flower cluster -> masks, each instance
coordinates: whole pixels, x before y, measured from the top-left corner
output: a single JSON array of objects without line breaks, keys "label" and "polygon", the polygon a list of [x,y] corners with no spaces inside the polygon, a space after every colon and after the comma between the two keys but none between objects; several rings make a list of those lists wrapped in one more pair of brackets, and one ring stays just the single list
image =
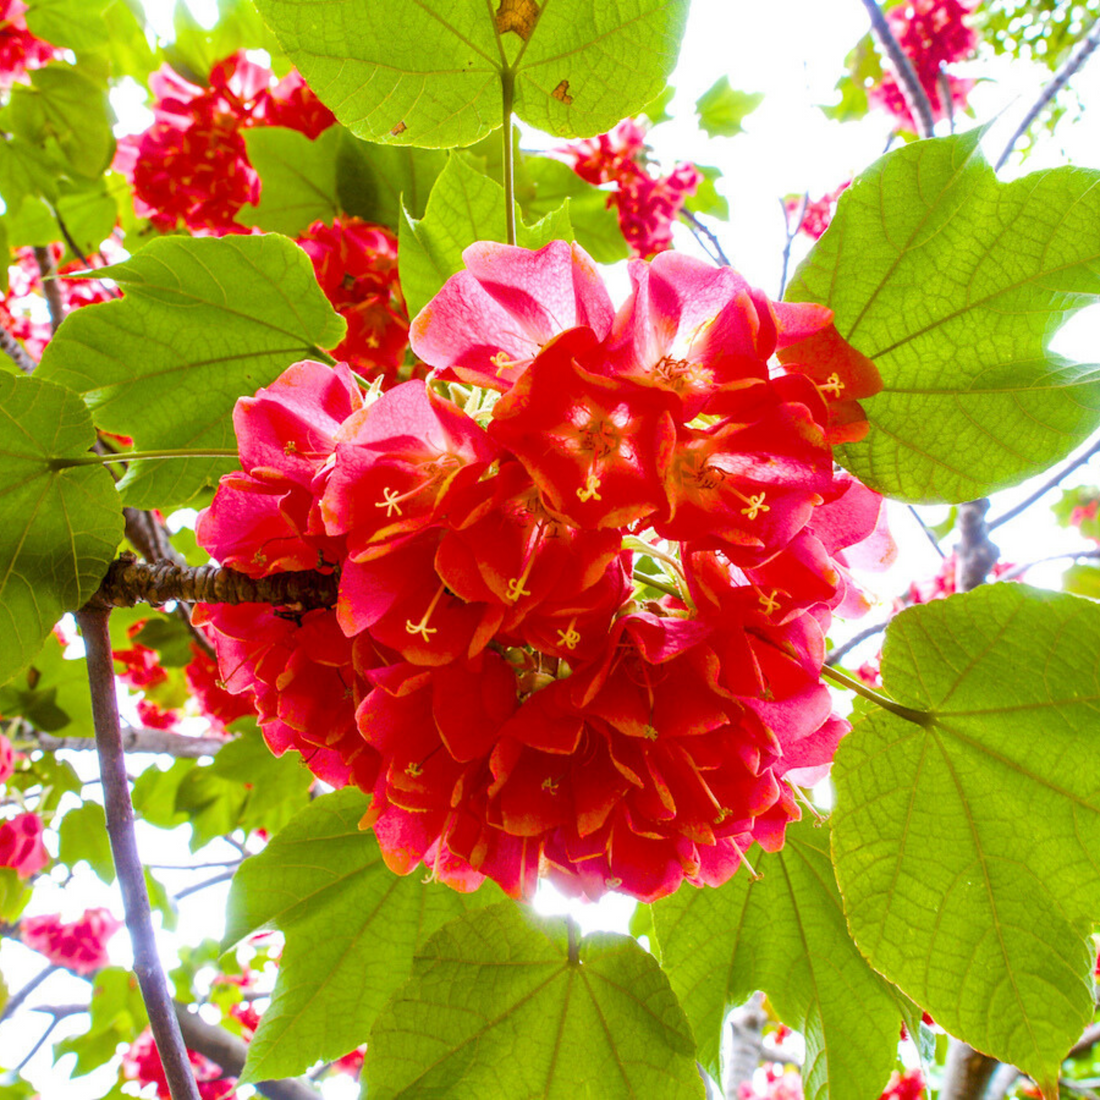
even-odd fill
[{"label": "flower cluster", "polygon": [[[123,1055],[122,1064],[122,1075],[127,1080],[136,1080],[140,1085],[155,1084],[157,1100],[171,1100],[171,1091],[151,1030],[146,1028]],[[231,1100],[235,1096],[236,1079],[224,1077],[221,1068],[204,1056],[188,1048],[187,1053],[201,1100]]]},{"label": "flower cluster", "polygon": [[19,927],[20,938],[26,946],[41,953],[54,965],[65,967],[80,975],[87,975],[109,964],[106,944],[122,925],[106,908],[87,909],[75,922],[62,923],[59,914],[22,918]]},{"label": "flower cluster", "polygon": [[166,232],[181,224],[189,230],[222,233],[243,231],[234,221],[242,206],[258,202],[261,181],[248,159],[243,130],[260,125],[294,128],[313,140],[336,119],[313,94],[296,71],[277,83],[271,71],[247,59],[243,51],[213,65],[206,89],[189,83],[166,65],[149,79],[154,96],[154,123],[143,134],[120,141],[114,167],[128,178],[133,186],[136,212]]},{"label": "flower cluster", "polygon": [[[917,77],[930,103],[934,119],[946,118],[955,108],[964,109],[974,81],[950,74],[942,67],[967,58],[974,50],[978,40],[977,32],[968,24],[967,19],[974,7],[974,0],[912,0],[887,11],[886,17],[899,44],[912,63]],[[893,76],[888,75],[868,93],[872,105],[881,106],[896,118],[900,125],[915,132],[916,126],[901,89]],[[941,75],[948,94],[945,100]]]},{"label": "flower cluster", "polygon": [[15,773],[15,751],[9,739],[4,735],[0,733],[0,784],[6,783]]},{"label": "flower cluster", "polygon": [[716,885],[730,878],[752,842],[775,850],[798,811],[794,789],[823,775],[845,728],[819,678],[831,613],[863,610],[847,573],[846,549],[869,539],[875,555],[886,551],[878,496],[834,469],[830,442],[860,436],[859,400],[880,386],[875,366],[840,339],[825,307],[772,303],[735,273],[671,252],[631,264],[632,295],[616,312],[591,260],[578,247],[555,241],[537,253],[487,242],[466,249],[465,266],[412,323],[412,346],[434,375],[363,396],[346,367],[302,362],[234,410],[242,471],[226,476],[195,531],[218,560],[255,577],[283,570],[339,570],[339,606],[300,614],[253,605],[197,607],[194,619],[212,627],[227,689],[252,692],[271,749],[297,749],[317,776],[335,785],[356,784],[373,796],[367,817],[391,869],[408,874],[423,860],[441,880],[466,890],[490,876],[516,897],[530,895],[540,874],[591,898],[616,888],[650,901],[688,881]]},{"label": "flower cluster", "polygon": [[645,132],[633,119],[626,119],[608,133],[567,145],[551,154],[568,163],[581,178],[595,185],[613,185],[607,204],[617,210],[622,231],[635,256],[645,257],[670,249],[672,244],[671,225],[704,178],[692,163],[678,164],[668,176],[653,176],[648,168]]},{"label": "flower cluster", "polygon": [[391,385],[405,361],[409,323],[398,280],[397,239],[388,229],[353,217],[335,218],[331,226],[321,221],[315,222],[297,242],[310,257],[318,282],[329,301],[348,324],[346,336],[333,353],[369,381],[378,378]]},{"label": "flower cluster", "polygon": [[60,51],[50,44],[36,37],[27,27],[25,16],[28,6],[23,0],[0,0],[0,86],[9,87],[13,81],[23,78],[28,70],[42,67],[60,56]]},{"label": "flower cluster", "polygon": [[[768,1063],[764,1068],[764,1092],[759,1091],[750,1083],[742,1083],[739,1089],[739,1100],[803,1100],[804,1094],[800,1075],[796,1070],[783,1068],[779,1063]],[[915,1069],[893,1074],[886,1088],[881,1095],[880,1100],[920,1100],[925,1095],[925,1083],[921,1071]]]},{"label": "flower cluster", "polygon": [[13,868],[20,879],[28,879],[43,869],[51,859],[42,841],[43,823],[35,813],[25,812],[0,824],[0,868]]},{"label": "flower cluster", "polygon": [[835,190],[825,193],[821,198],[811,201],[806,197],[788,197],[784,203],[789,223],[792,218],[802,218],[790,233],[800,232],[816,241],[822,236],[831,223],[839,197],[851,184],[851,180],[847,180],[839,185]]}]

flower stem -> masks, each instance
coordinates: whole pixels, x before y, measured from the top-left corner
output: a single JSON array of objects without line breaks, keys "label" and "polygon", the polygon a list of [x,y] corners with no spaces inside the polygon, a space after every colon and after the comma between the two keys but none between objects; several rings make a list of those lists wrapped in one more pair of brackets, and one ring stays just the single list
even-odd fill
[{"label": "flower stem", "polygon": [[846,673],[838,669],[825,665],[821,671],[823,677],[867,699],[882,708],[906,720],[922,726],[929,726],[932,721],[932,715],[928,712],[905,707]]},{"label": "flower stem", "polygon": [[501,71],[503,110],[503,156],[502,165],[506,212],[507,243],[513,246],[517,244],[515,209],[514,156],[512,129],[512,117],[514,101],[515,74],[512,68],[505,66]]},{"label": "flower stem", "polygon": [[154,451],[133,451],[102,454],[90,454],[77,457],[51,458],[46,462],[50,469],[57,470],[81,466],[104,465],[120,462],[128,462],[142,460],[158,460],[180,458],[216,458],[225,457],[238,458],[237,449],[207,448],[184,449],[169,449]]}]

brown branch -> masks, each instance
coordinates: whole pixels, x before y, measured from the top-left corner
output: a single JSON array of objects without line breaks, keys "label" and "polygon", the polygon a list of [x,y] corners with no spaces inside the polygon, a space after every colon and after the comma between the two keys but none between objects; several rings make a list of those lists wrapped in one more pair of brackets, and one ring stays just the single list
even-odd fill
[{"label": "brown branch", "polygon": [[57,271],[49,247],[36,246],[33,251],[39,270],[44,294],[49,309],[51,332],[56,334],[65,316],[65,308],[57,278]]},{"label": "brown branch", "polygon": [[989,540],[985,516],[990,506],[988,497],[959,505],[956,526],[960,536],[956,551],[956,586],[959,592],[968,592],[984,583],[988,574],[999,558],[999,548]]},{"label": "brown branch", "polygon": [[1023,501],[988,523],[988,530],[991,531],[1021,514],[1060,484],[1068,474],[1088,463],[1090,459],[1100,452],[1100,440],[1080,455],[1064,465],[1040,487]]},{"label": "brown branch", "polygon": [[4,352],[25,374],[31,374],[37,369],[37,364],[13,335],[5,329],[0,326],[0,351]]},{"label": "brown branch", "polygon": [[[137,727],[124,727],[121,731],[121,747],[124,752],[135,753],[161,753],[178,758],[195,758],[215,755],[231,739],[220,737],[206,737],[190,736],[170,731]],[[97,746],[94,738],[76,737],[59,737],[35,731],[35,746],[49,753],[61,750],[80,751],[95,750]]]},{"label": "brown branch", "polygon": [[998,1060],[976,1051],[966,1043],[956,1039],[950,1039],[938,1100],[980,1100],[991,1077],[999,1064]]},{"label": "brown branch", "polygon": [[1028,130],[1040,113],[1084,64],[1100,44],[1100,19],[1098,19],[1074,52],[1045,87],[1006,145],[995,166],[995,172],[1003,167],[1018,141]]},{"label": "brown branch", "polygon": [[741,1085],[750,1082],[764,1055],[763,1029],[768,1020],[763,1008],[763,996],[757,992],[746,1004],[730,1013],[729,1020],[731,1043],[728,1070],[724,1084],[725,1097],[734,1100],[741,1095]]},{"label": "brown branch", "polygon": [[891,29],[876,0],[862,0],[871,20],[872,27],[895,72],[899,88],[921,137],[930,138],[934,133],[934,118],[931,104],[910,60],[901,47]]},{"label": "brown branch", "polygon": [[60,968],[51,963],[26,983],[6,1001],[0,1014],[0,1022],[9,1019],[35,989]]},{"label": "brown branch", "polygon": [[125,918],[134,954],[134,969],[173,1100],[201,1100],[174,1011],[165,976],[158,957],[144,872],[135,839],[133,807],[130,798],[118,713],[113,660],[108,626],[110,609],[86,607],[75,614],[84,639],[109,838],[124,905]]},{"label": "brown branch", "polygon": [[311,571],[278,573],[264,578],[252,578],[228,568],[214,566],[188,567],[165,561],[143,564],[125,553],[111,563],[106,576],[88,604],[89,608],[108,609],[112,607],[132,606],[140,602],[160,605],[172,600],[213,603],[262,603],[289,607],[300,611],[336,606],[338,575]]},{"label": "brown branch", "polygon": [[[206,1022],[177,1002],[174,1006],[177,1019],[185,1041],[188,1047],[203,1055],[220,1066],[227,1076],[238,1077],[243,1069],[247,1053],[246,1044],[240,1039],[224,1029]],[[271,1100],[318,1100],[320,1094],[300,1077],[276,1081],[262,1081],[254,1084],[257,1091]]]}]

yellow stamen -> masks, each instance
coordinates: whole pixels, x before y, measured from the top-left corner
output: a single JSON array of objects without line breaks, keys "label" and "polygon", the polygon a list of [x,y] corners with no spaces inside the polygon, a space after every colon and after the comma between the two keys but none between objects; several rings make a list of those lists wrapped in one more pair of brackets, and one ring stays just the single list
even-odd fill
[{"label": "yellow stamen", "polygon": [[714,820],[714,825],[721,825],[728,817],[732,816],[732,811],[724,807],[720,807],[717,815]]},{"label": "yellow stamen", "polygon": [[406,766],[404,770],[406,775],[413,777],[419,777],[422,773],[422,769],[420,765],[414,762]]},{"label": "yellow stamen", "polygon": [[845,387],[838,374],[834,371],[825,383],[819,386],[821,392],[830,394],[830,396],[839,397],[841,392]]},{"label": "yellow stamen", "polygon": [[548,777],[543,782],[540,788],[550,793],[557,793],[559,784],[559,780]]},{"label": "yellow stamen", "polygon": [[574,624],[572,621],[567,629],[563,630],[557,630],[558,640],[558,644],[567,648],[570,650],[574,650],[581,639],[580,635],[574,628]]},{"label": "yellow stamen", "polygon": [[385,500],[380,502],[375,502],[375,508],[387,508],[386,518],[391,518],[395,511],[398,516],[403,515],[399,502],[401,498],[401,494],[395,489],[387,487],[383,489]]},{"label": "yellow stamen", "polygon": [[750,521],[756,519],[761,512],[766,512],[770,511],[770,507],[764,503],[766,495],[763,491],[759,494],[754,496],[750,495],[747,499],[748,507],[741,510],[741,514],[745,515]]},{"label": "yellow stamen", "polygon": [[780,604],[776,598],[778,590],[773,589],[770,595],[766,595],[761,591],[758,595],[759,602],[765,614],[770,616],[779,608]]},{"label": "yellow stamen", "polygon": [[406,621],[406,631],[412,635],[421,634],[426,642],[430,641],[430,635],[438,632],[438,628],[429,628],[427,624],[445,590],[445,586],[440,585],[427,610],[419,623],[414,624],[411,619]]},{"label": "yellow stamen", "polygon": [[293,440],[289,440],[284,447],[284,454],[289,455],[297,454],[298,450],[297,443]]},{"label": "yellow stamen", "polygon": [[658,737],[658,730],[654,727],[648,724],[644,729],[643,733],[645,738],[648,740],[656,740]]},{"label": "yellow stamen", "polygon": [[597,475],[590,473],[587,477],[585,488],[576,490],[577,495],[581,502],[586,502],[593,498],[598,501],[603,500],[598,491],[601,481]]},{"label": "yellow stamen", "polygon": [[522,596],[531,595],[530,590],[524,589],[522,586],[526,578],[526,574],[523,578],[513,578],[508,581],[507,588],[507,597],[514,602],[518,601]]},{"label": "yellow stamen", "polygon": [[606,886],[611,890],[616,890],[622,885],[623,881],[621,878],[613,877],[606,880]]}]

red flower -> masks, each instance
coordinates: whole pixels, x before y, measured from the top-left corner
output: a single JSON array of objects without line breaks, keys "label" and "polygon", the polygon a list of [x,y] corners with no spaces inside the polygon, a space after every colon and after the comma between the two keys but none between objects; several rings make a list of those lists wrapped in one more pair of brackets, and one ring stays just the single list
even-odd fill
[{"label": "red flower", "polygon": [[[339,373],[304,363],[236,410],[243,474],[227,475],[197,531],[211,549],[262,576],[317,554],[340,574],[338,608],[301,613],[243,606],[199,609],[194,621],[212,626],[228,691],[254,695],[261,728],[274,751],[296,748],[316,774],[337,785],[356,783],[372,797],[363,825],[374,829],[388,866],[404,875],[423,863],[457,890],[472,890],[487,876],[515,896],[530,896],[541,873],[590,898],[618,888],[648,902],[682,883],[718,885],[734,873],[751,843],[775,851],[799,810],[791,784],[813,784],[826,773],[846,723],[835,717],[820,675],[830,614],[864,609],[847,572],[848,556],[889,557],[878,497],[834,469],[829,439],[860,417],[853,395],[873,386],[878,373],[837,337],[827,308],[773,303],[737,276],[670,253],[632,267],[633,295],[617,315],[584,253],[559,241],[536,253],[487,243],[466,251],[473,269],[453,278],[413,323],[413,344],[435,368],[430,380],[405,382],[366,402]],[[772,363],[776,349],[791,353],[785,367]]]},{"label": "red flower", "polygon": [[365,1057],[365,1046],[355,1049],[333,1062],[330,1068],[333,1072],[342,1073],[352,1077],[358,1079],[362,1071]]},{"label": "red flower", "polygon": [[0,733],[0,784],[5,783],[11,778],[15,770],[15,753],[12,744],[6,736]]},{"label": "red flower", "polygon": [[[151,1031],[147,1027],[130,1046],[122,1057],[122,1073],[126,1080],[136,1080],[142,1085],[155,1083],[157,1100],[171,1100],[171,1091]],[[200,1100],[231,1100],[235,1095],[236,1079],[224,1077],[221,1068],[200,1053],[187,1049],[187,1055],[197,1083]]]},{"label": "red flower", "polygon": [[392,385],[404,363],[408,339],[409,322],[398,282],[397,240],[388,229],[352,217],[334,219],[331,227],[318,220],[297,243],[309,254],[319,284],[333,306],[348,323],[346,336],[333,353],[370,381],[379,376]]},{"label": "red flower", "polygon": [[632,119],[626,119],[609,133],[574,143],[553,152],[557,157],[569,164],[587,182],[597,185],[614,184],[607,203],[617,209],[622,232],[634,255],[644,257],[669,249],[672,243],[671,224],[678,216],[687,198],[693,195],[704,177],[691,163],[679,164],[667,177],[654,176],[648,171],[644,130]]},{"label": "red flower", "polygon": [[35,813],[21,813],[0,825],[0,868],[13,868],[21,879],[27,879],[42,870],[51,859],[42,841],[43,824],[41,820]]},{"label": "red flower", "polygon": [[801,215],[801,220],[793,231],[802,233],[816,241],[822,236],[831,222],[839,197],[851,184],[851,180],[847,180],[839,185],[834,191],[825,193],[819,200],[807,201],[802,197],[790,197],[785,202],[785,208],[789,219]]},{"label": "red flower", "polygon": [[920,1069],[907,1070],[900,1074],[896,1072],[892,1074],[889,1084],[882,1094],[880,1100],[919,1100],[925,1093],[925,1083]]},{"label": "red flower", "polygon": [[229,694],[220,678],[217,661],[193,641],[191,648],[193,659],[185,667],[184,672],[192,698],[196,700],[201,711],[210,723],[213,731],[224,733],[227,727],[240,718],[255,716],[251,693]]},{"label": "red flower", "polygon": [[171,731],[175,729],[181,717],[180,712],[176,710],[163,708],[158,704],[147,699],[140,699],[136,705],[137,714],[142,725],[147,728]]},{"label": "red flower", "polygon": [[76,921],[66,924],[62,923],[58,914],[35,917],[24,917],[19,924],[20,938],[25,945],[41,953],[54,965],[65,967],[81,975],[87,975],[109,964],[106,944],[122,925],[106,908],[87,909]]},{"label": "red flower", "polygon": [[154,124],[140,136],[121,140],[114,167],[133,182],[137,214],[151,219],[156,228],[169,232],[181,224],[189,230],[223,233],[244,231],[234,221],[242,206],[258,202],[261,181],[249,162],[242,130],[259,124],[295,127],[313,138],[335,120],[294,74],[277,85],[271,71],[248,60],[242,51],[213,65],[206,89],[191,84],[166,66],[149,79],[154,96]]},{"label": "red flower", "polygon": [[[973,0],[911,0],[890,10],[886,17],[897,40],[912,63],[918,79],[930,103],[934,119],[946,118],[950,108],[941,95],[940,74],[945,74],[952,108],[965,108],[974,80],[959,78],[944,71],[943,66],[966,58],[976,48],[978,35],[966,20],[974,6]],[[881,83],[869,91],[870,102],[887,110],[908,130],[915,131],[916,126],[902,92],[894,78],[887,74]]]},{"label": "red flower", "polygon": [[35,36],[28,30],[25,19],[27,4],[20,0],[0,0],[0,85],[6,86],[23,77],[27,70],[40,68],[62,55],[60,50]]}]

